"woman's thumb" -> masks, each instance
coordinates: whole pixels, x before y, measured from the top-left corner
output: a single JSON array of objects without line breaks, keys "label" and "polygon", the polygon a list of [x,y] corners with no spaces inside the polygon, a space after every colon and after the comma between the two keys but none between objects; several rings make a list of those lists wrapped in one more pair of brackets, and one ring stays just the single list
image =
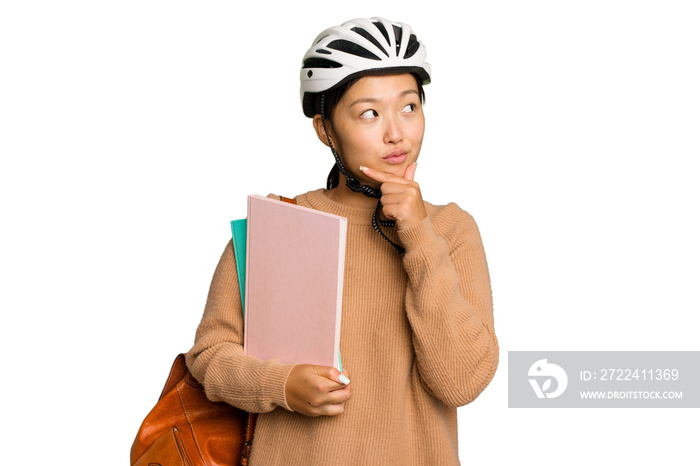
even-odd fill
[{"label": "woman's thumb", "polygon": [[411,181],[413,181],[417,167],[417,163],[413,163],[407,167],[403,176],[404,179]]},{"label": "woman's thumb", "polygon": [[320,366],[323,367],[323,371],[319,371],[319,375],[323,376],[338,383],[345,385],[349,385],[350,381],[347,376],[339,371],[335,367],[329,366]]}]

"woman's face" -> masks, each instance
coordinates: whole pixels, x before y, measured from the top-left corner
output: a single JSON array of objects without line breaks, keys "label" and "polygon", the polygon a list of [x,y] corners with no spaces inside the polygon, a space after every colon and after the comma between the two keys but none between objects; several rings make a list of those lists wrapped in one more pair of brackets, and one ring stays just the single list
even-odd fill
[{"label": "woman's face", "polygon": [[400,75],[374,76],[363,77],[347,90],[332,113],[328,127],[331,139],[345,164],[361,183],[377,186],[377,182],[367,177],[358,169],[360,165],[402,176],[408,166],[416,162],[422,145],[425,123],[420,94],[414,76],[408,73]]}]

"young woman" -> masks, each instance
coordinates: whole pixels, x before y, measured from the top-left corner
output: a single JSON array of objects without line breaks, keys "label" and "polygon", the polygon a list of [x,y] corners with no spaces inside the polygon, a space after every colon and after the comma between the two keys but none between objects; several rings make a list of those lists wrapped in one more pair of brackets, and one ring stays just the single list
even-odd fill
[{"label": "young woman", "polygon": [[320,140],[331,148],[336,162],[324,188],[295,197],[299,205],[347,217],[348,227],[340,349],[347,372],[341,374],[333,367],[281,364],[274,360],[264,361],[243,354],[243,321],[232,246],[229,242],[215,271],[205,311],[187,360],[191,372],[204,385],[209,398],[259,413],[251,459],[252,465],[458,464],[457,408],[474,400],[492,379],[498,362],[498,347],[494,329],[489,274],[479,233],[473,218],[456,205],[436,206],[424,201],[414,176],[424,133],[423,86],[431,80],[425,49],[408,25],[379,18],[353,20],[322,32],[305,55],[301,72],[301,95],[305,115],[313,119],[313,126]]}]

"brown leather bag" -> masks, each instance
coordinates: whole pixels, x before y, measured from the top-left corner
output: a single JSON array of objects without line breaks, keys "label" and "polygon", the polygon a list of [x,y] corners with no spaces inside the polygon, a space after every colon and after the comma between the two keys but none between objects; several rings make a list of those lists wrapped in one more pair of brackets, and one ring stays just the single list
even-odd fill
[{"label": "brown leather bag", "polygon": [[[221,466],[248,465],[257,414],[245,412],[224,402],[212,402],[207,398],[202,385],[193,377],[186,366],[184,354],[179,354],[175,360],[158,402],[144,420],[131,447],[131,466]],[[296,199],[280,196],[280,200],[296,205]]]},{"label": "brown leather bag", "polygon": [[184,354],[180,354],[176,358],[158,402],[144,420],[131,448],[131,466],[169,466],[173,465],[194,466],[222,466],[247,465],[252,441],[256,415],[236,408],[224,402],[211,402],[206,396],[203,388],[190,373],[186,366]]}]

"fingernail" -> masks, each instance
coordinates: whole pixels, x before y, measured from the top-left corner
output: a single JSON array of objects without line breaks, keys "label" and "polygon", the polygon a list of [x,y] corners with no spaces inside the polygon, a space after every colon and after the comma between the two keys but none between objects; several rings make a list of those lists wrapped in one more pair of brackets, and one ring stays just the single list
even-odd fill
[{"label": "fingernail", "polygon": [[361,166],[360,165],[359,169],[364,172],[365,171],[367,170],[367,167]]},{"label": "fingernail", "polygon": [[345,385],[347,385],[351,382],[350,381],[344,374],[340,374],[338,378],[339,381]]}]

